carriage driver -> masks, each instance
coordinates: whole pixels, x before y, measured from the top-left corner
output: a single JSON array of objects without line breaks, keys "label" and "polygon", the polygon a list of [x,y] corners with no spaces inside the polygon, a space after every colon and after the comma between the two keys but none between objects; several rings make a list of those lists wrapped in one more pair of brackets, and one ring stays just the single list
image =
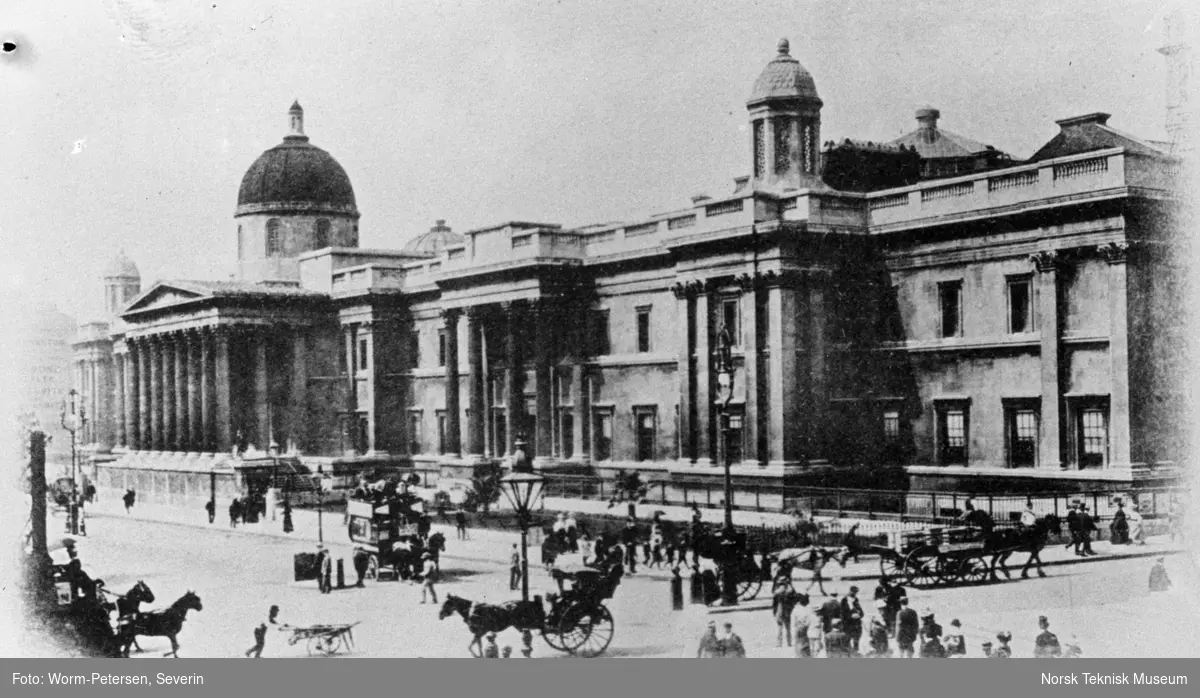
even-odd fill
[{"label": "carriage driver", "polygon": [[1037,521],[1037,516],[1033,509],[1033,504],[1032,499],[1027,499],[1025,510],[1020,514],[1019,523],[1023,530],[1031,530],[1035,525]]}]

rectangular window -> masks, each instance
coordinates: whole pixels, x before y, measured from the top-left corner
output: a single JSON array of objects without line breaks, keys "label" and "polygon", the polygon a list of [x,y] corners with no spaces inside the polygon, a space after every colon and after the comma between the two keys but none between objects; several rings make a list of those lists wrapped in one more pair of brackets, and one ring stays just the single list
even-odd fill
[{"label": "rectangular window", "polygon": [[940,465],[966,465],[968,461],[969,423],[969,406],[962,402],[948,402],[937,405],[937,417],[938,459]]},{"label": "rectangular window", "polygon": [[564,459],[571,459],[574,455],[574,416],[572,410],[565,409],[560,412],[561,453]]},{"label": "rectangular window", "polygon": [[447,342],[446,331],[443,329],[438,331],[438,366],[442,367],[446,366],[447,358]]},{"label": "rectangular window", "polygon": [[1108,416],[1107,409],[1099,406],[1089,406],[1079,411],[1079,467],[1102,467],[1106,464],[1108,443]]},{"label": "rectangular window", "polygon": [[655,461],[656,427],[656,407],[634,407],[634,415],[636,434],[636,461]]},{"label": "rectangular window", "polygon": [[938,283],[939,301],[940,337],[956,337],[961,335],[962,306],[961,301],[962,281]]},{"label": "rectangular window", "polygon": [[599,356],[607,355],[611,353],[611,347],[609,327],[609,310],[597,310],[592,314],[591,333],[591,347],[594,355]]},{"label": "rectangular window", "polygon": [[891,445],[899,444],[900,436],[900,412],[897,410],[887,410],[882,415],[884,440],[886,444]]},{"label": "rectangular window", "polygon": [[363,338],[359,340],[359,356],[358,369],[361,371],[368,369],[368,344],[367,339]]},{"label": "rectangular window", "polygon": [[410,336],[410,346],[409,350],[411,358],[411,363],[412,367],[416,368],[420,366],[420,332],[414,329]]},{"label": "rectangular window", "polygon": [[1016,277],[1008,279],[1008,305],[1009,333],[1024,333],[1032,331],[1033,325],[1031,283],[1030,277]]},{"label": "rectangular window", "polygon": [[720,319],[723,327],[728,328],[732,342],[734,346],[742,346],[739,322],[739,299],[735,298],[728,298],[721,301],[721,315]]},{"label": "rectangular window", "polygon": [[641,307],[637,309],[637,351],[641,353],[649,352],[651,348],[651,343],[650,334],[651,328],[649,307]]},{"label": "rectangular window", "polygon": [[439,454],[444,454],[448,453],[448,429],[447,416],[444,411],[439,410],[436,414],[438,435],[438,450]]},{"label": "rectangular window", "polygon": [[1008,461],[1009,467],[1035,467],[1037,462],[1040,416],[1040,400],[1015,400],[1005,402],[1005,427]]},{"label": "rectangular window", "polygon": [[594,452],[594,460],[599,461],[611,460],[612,455],[613,423],[613,413],[611,409],[597,410],[594,416],[594,432],[593,436]]},{"label": "rectangular window", "polygon": [[422,453],[423,444],[422,421],[422,413],[418,411],[409,412],[408,423],[408,437],[409,453],[414,455]]},{"label": "rectangular window", "polygon": [[902,417],[902,412],[900,406],[885,406],[881,413],[882,442],[880,452],[880,458],[885,463],[894,465],[903,463],[907,452],[905,447],[906,427]]}]

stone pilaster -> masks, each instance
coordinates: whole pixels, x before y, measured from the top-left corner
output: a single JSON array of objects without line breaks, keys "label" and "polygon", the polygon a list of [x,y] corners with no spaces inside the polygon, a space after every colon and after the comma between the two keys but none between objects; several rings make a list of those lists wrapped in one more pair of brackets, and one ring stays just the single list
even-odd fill
[{"label": "stone pilaster", "polygon": [[446,346],[445,369],[445,397],[447,456],[454,459],[461,458],[462,448],[461,430],[460,385],[458,338],[458,322],[461,312],[458,308],[445,309],[442,314],[445,324],[445,342]]},{"label": "stone pilaster", "polygon": [[680,462],[684,464],[693,464],[696,459],[695,427],[696,423],[696,379],[694,353],[695,349],[696,295],[703,288],[696,282],[676,283],[671,289],[677,300],[677,319],[679,354],[676,373],[678,386]]},{"label": "stone pilaster", "polygon": [[740,378],[744,385],[745,411],[743,422],[743,437],[744,449],[742,465],[756,467],[764,464],[760,457],[760,418],[762,414],[759,403],[759,387],[762,371],[759,364],[761,358],[758,345],[758,289],[762,282],[761,275],[742,275],[738,280],[742,293],[740,300],[740,312],[741,320],[740,337],[734,339],[742,348],[744,357],[743,374]]},{"label": "stone pilaster", "polygon": [[713,331],[710,304],[710,290],[707,285],[696,294],[695,311],[695,353],[696,357],[695,378],[695,449],[697,466],[705,467],[719,464],[715,452],[717,446],[716,427],[713,416],[716,412],[713,408],[713,377],[710,369]]},{"label": "stone pilaster", "polygon": [[1063,260],[1057,251],[1047,250],[1032,254],[1030,258],[1037,272],[1038,296],[1038,322],[1040,334],[1041,388],[1041,442],[1039,448],[1038,468],[1054,470],[1061,469],[1063,463],[1062,450],[1065,416],[1062,402],[1060,289],[1058,281]]},{"label": "stone pilaster", "polygon": [[797,273],[786,272],[782,274],[769,273],[766,279],[766,313],[771,318],[766,339],[769,350],[769,373],[766,428],[767,432],[767,449],[769,464],[776,467],[793,467],[801,464],[805,457],[804,448],[807,434],[808,420],[801,412],[797,352],[799,340],[797,330],[800,319],[798,311],[798,297],[801,278]]},{"label": "stone pilaster", "polygon": [[482,334],[484,330],[482,309],[474,308],[467,313],[467,346],[469,371],[468,382],[468,404],[467,447],[468,457],[475,460],[482,460],[484,456],[486,415],[485,398],[485,383]]},{"label": "stone pilaster", "polygon": [[1111,372],[1109,416],[1109,464],[1118,467],[1124,467],[1131,463],[1128,310],[1128,292],[1127,259],[1129,252],[1129,244],[1115,242],[1100,246],[1099,251],[1108,264],[1110,335],[1109,347]]},{"label": "stone pilaster", "polygon": [[271,425],[271,407],[269,390],[268,335],[266,329],[257,329],[253,334],[254,388],[254,404],[255,426],[254,436],[252,443],[261,450],[266,451],[270,448],[272,442]]},{"label": "stone pilaster", "polygon": [[505,454],[514,454],[514,444],[521,435],[524,408],[523,395],[523,361],[518,340],[518,329],[521,319],[522,305],[515,303],[509,303],[504,306],[506,325],[506,365],[505,372],[507,435],[508,442],[505,446]]},{"label": "stone pilaster", "polygon": [[306,328],[296,328],[292,335],[292,364],[289,419],[290,442],[300,453],[307,452],[309,445],[307,434],[308,427],[307,420],[308,370],[307,362],[308,350],[308,336]]},{"label": "stone pilaster", "polygon": [[553,463],[553,380],[552,351],[557,315],[554,303],[542,298],[535,307],[534,360],[536,400],[536,456],[534,460],[535,467],[544,467]]}]

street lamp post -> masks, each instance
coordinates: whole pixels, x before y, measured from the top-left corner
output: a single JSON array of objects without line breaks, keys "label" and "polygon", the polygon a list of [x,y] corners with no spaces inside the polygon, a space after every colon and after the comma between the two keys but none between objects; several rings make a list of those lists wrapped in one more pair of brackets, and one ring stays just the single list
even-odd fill
[{"label": "street lamp post", "polygon": [[[527,531],[531,521],[531,509],[540,497],[544,484],[544,478],[534,473],[528,459],[515,459],[513,472],[501,479],[500,483],[506,496],[516,511],[521,534],[521,553],[522,601],[529,602],[529,588]],[[519,443],[518,448],[523,446]]]},{"label": "street lamp post", "polygon": [[733,492],[731,475],[732,455],[730,448],[731,425],[728,406],[733,396],[734,370],[732,356],[732,338],[728,328],[722,325],[717,337],[716,367],[717,381],[717,393],[716,400],[719,410],[724,468],[724,525],[722,535],[722,606],[738,605],[737,567],[734,563],[736,540],[736,531],[733,524]]},{"label": "street lamp post", "polygon": [[319,543],[323,543],[323,533],[324,481],[323,466],[318,465],[317,486],[319,499],[318,518],[318,535]]},{"label": "street lamp post", "polygon": [[80,393],[72,388],[63,403],[61,411],[61,423],[63,428],[71,434],[71,489],[69,505],[69,530],[72,535],[79,535],[77,468],[77,433],[86,423],[86,412],[80,400]]}]

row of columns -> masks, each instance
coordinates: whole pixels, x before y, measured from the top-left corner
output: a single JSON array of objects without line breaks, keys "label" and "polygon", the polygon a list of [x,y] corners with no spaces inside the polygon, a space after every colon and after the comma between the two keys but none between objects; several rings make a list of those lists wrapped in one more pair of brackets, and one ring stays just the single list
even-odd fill
[{"label": "row of columns", "polygon": [[111,378],[111,359],[97,354],[91,349],[91,355],[85,358],[76,360],[74,382],[78,394],[77,409],[81,410],[86,419],[77,437],[80,444],[99,444],[105,447],[111,446],[112,436],[107,428],[109,408],[107,400]]},{"label": "row of columns", "polygon": [[115,402],[121,416],[118,425],[118,441],[132,450],[209,452],[228,449],[233,444],[230,429],[229,334],[224,328],[201,328],[126,339],[126,352],[116,354],[117,391]]}]

